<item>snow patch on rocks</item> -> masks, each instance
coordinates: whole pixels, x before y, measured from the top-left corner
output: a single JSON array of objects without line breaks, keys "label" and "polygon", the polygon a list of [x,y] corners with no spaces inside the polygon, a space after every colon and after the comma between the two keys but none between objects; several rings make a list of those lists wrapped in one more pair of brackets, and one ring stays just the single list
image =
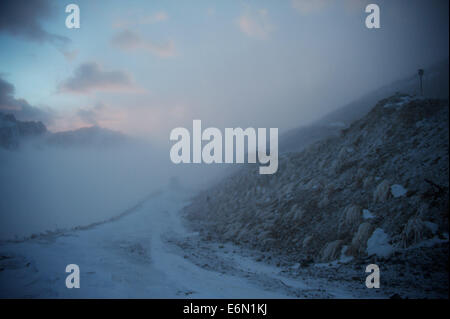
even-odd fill
[{"label": "snow patch on rocks", "polygon": [[363,217],[365,220],[370,219],[376,218],[375,217],[372,212],[367,209],[363,209]]},{"label": "snow patch on rocks", "polygon": [[391,186],[391,193],[394,198],[402,197],[402,196],[406,195],[407,191],[403,186],[398,184],[395,184]]},{"label": "snow patch on rocks", "polygon": [[372,236],[368,239],[367,244],[367,252],[369,256],[374,255],[385,258],[389,257],[393,252],[393,247],[389,243],[389,235],[385,233],[383,229],[377,228],[372,234]]}]

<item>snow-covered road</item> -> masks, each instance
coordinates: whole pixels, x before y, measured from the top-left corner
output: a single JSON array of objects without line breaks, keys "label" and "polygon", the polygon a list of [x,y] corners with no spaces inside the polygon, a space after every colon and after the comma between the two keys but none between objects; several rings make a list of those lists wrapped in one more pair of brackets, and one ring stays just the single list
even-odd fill
[{"label": "snow-covered road", "polygon": [[[20,243],[9,243],[0,245],[0,297],[41,298],[236,298],[289,298],[301,296],[298,291],[312,291],[306,282],[282,276],[277,267],[259,263],[248,257],[239,255],[232,247],[225,247],[224,252],[217,252],[217,247],[200,248],[184,250],[178,243],[183,242],[188,243],[196,237],[196,233],[189,233],[181,223],[180,210],[186,203],[188,197],[172,192],[162,192],[148,200],[132,213],[112,222],[108,222],[85,230],[70,231],[59,235],[41,237]],[[80,289],[68,289],[65,285],[66,274],[65,269],[67,264],[77,264],[80,268]],[[335,297],[353,297],[340,289],[330,290],[322,296]],[[234,265],[217,269],[201,265],[214,264]],[[313,286],[315,291],[323,290]],[[212,255],[209,251],[215,251]]]}]

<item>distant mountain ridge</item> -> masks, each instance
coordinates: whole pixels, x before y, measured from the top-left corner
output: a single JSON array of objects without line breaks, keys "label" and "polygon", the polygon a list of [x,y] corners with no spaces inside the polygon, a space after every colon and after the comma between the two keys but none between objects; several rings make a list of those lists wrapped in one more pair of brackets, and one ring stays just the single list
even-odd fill
[{"label": "distant mountain ridge", "polygon": [[92,126],[69,131],[65,131],[53,133],[48,135],[47,140],[48,143],[55,145],[67,147],[70,146],[95,146],[110,147],[121,144],[127,141],[129,138],[125,135],[119,132],[103,128],[96,126]]},{"label": "distant mountain ridge", "polygon": [[129,137],[119,132],[95,126],[82,128],[74,130],[53,133],[47,130],[46,126],[42,122],[34,121],[21,121],[16,119],[14,115],[0,113],[0,147],[9,150],[14,150],[19,149],[22,143],[32,140],[45,145],[51,145],[61,147],[111,147],[119,145],[129,141]]}]

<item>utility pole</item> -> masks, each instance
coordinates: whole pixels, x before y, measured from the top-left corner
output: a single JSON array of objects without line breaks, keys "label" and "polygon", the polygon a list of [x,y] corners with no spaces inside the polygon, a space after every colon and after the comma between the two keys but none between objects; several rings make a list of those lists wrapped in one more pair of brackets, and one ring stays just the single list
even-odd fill
[{"label": "utility pole", "polygon": [[424,71],[423,69],[419,69],[418,72],[420,83],[420,95],[423,96],[423,79]]}]

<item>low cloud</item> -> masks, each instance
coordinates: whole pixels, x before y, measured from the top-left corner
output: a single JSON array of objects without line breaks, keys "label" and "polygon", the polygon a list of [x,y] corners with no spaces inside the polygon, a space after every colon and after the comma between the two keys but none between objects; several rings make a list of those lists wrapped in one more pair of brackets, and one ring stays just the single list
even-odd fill
[{"label": "low cloud", "polygon": [[0,77],[0,112],[9,114],[13,114],[16,118],[20,120],[31,121],[40,121],[46,124],[51,123],[53,119],[54,115],[52,111],[39,108],[31,105],[24,99],[18,99],[14,97],[15,89],[13,85]]},{"label": "low cloud", "polygon": [[268,11],[264,9],[259,10],[255,12],[251,12],[248,8],[247,12],[240,16],[237,22],[240,29],[243,33],[250,37],[261,39],[267,39],[269,35],[273,30],[274,28],[270,21],[268,17]]},{"label": "low cloud", "polygon": [[[334,0],[291,0],[292,7],[297,10],[300,14],[305,15],[317,13],[337,2]],[[363,9],[369,2],[368,0],[341,0],[343,1],[338,1],[339,5],[343,6],[346,11],[352,12]]]},{"label": "low cloud", "polygon": [[62,50],[61,52],[64,56],[67,61],[71,62],[75,60],[78,55],[79,51],[77,50]]},{"label": "low cloud", "polygon": [[71,40],[66,37],[48,32],[43,28],[42,23],[50,19],[52,15],[52,7],[48,0],[35,0],[31,1],[23,0],[16,0],[12,1],[0,1],[0,31],[11,35],[20,37],[37,42],[48,42],[60,47],[67,45]]},{"label": "low cloud", "polygon": [[317,12],[321,10],[327,6],[328,5],[334,2],[334,0],[292,0],[292,4],[293,8],[297,10],[300,13],[305,15],[308,14]]},{"label": "low cloud", "polygon": [[211,7],[210,6],[207,10],[207,16],[211,17],[215,16],[216,12],[215,8]]},{"label": "low cloud", "polygon": [[164,43],[155,43],[151,41],[145,39],[141,37],[138,33],[128,30],[124,30],[119,32],[113,37],[111,41],[114,46],[120,49],[127,51],[132,51],[141,50],[155,55],[164,58],[171,57],[175,55],[175,47],[173,41],[168,41]]},{"label": "low cloud", "polygon": [[83,63],[74,71],[74,75],[63,82],[59,87],[60,92],[78,93],[83,94],[90,93],[94,91],[136,91],[136,89],[131,78],[126,72],[120,71],[105,71],[98,63]]},{"label": "low cloud", "polygon": [[116,21],[113,25],[114,27],[119,28],[128,28],[133,26],[154,24],[160,22],[167,21],[168,17],[167,13],[163,11],[160,11],[153,14],[142,16],[139,18],[135,18],[135,14],[133,18],[125,19],[122,18]]},{"label": "low cloud", "polygon": [[89,125],[98,126],[99,124],[99,119],[101,115],[100,112],[106,108],[104,104],[100,103],[97,103],[94,107],[90,108],[83,108],[78,110],[76,114],[82,122],[87,124]]}]

